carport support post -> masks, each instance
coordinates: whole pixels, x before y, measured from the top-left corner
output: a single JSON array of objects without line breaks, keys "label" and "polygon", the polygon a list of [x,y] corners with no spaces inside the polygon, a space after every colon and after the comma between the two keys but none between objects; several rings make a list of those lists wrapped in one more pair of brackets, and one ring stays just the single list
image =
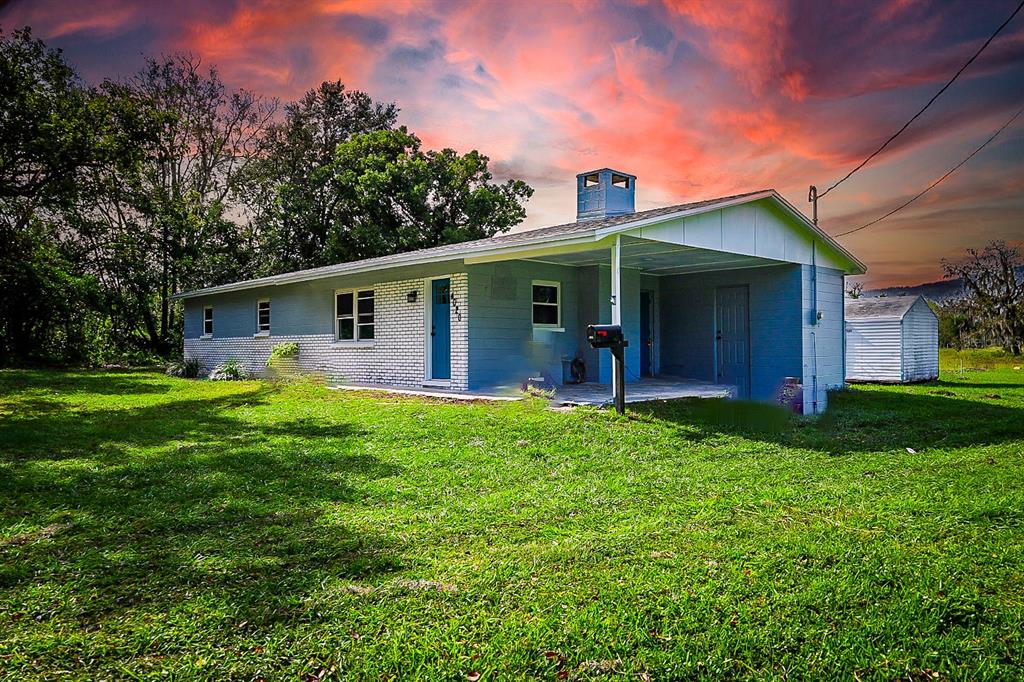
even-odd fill
[{"label": "carport support post", "polygon": [[[621,236],[617,234],[611,249],[611,323],[615,325],[621,325],[622,321],[621,308]],[[624,376],[623,362],[624,358],[621,351],[613,354],[613,398],[617,407],[622,397],[624,380],[620,378]]]}]

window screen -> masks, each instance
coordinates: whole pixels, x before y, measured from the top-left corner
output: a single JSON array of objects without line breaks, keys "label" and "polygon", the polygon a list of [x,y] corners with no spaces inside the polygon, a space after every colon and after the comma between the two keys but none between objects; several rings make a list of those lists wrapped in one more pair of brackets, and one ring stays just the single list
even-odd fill
[{"label": "window screen", "polygon": [[364,340],[375,339],[374,314],[374,290],[358,291],[357,300],[357,335],[359,339]]}]

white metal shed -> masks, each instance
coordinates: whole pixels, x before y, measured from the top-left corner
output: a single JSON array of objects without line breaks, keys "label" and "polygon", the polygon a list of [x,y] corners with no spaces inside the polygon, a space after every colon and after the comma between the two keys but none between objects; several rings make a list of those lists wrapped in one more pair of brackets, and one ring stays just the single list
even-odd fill
[{"label": "white metal shed", "polygon": [[872,298],[845,299],[846,341],[846,380],[855,382],[860,381],[897,383],[930,380],[938,377],[938,319],[922,296],[899,296]]}]

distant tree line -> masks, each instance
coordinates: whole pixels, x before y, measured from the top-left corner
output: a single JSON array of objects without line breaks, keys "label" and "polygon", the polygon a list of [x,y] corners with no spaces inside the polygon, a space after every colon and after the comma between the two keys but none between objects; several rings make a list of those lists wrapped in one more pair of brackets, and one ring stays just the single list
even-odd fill
[{"label": "distant tree line", "polygon": [[94,86],[84,83],[59,50],[50,49],[24,28],[0,39],[0,364],[133,362],[172,356],[181,346],[181,312],[170,299],[175,291],[491,236],[522,222],[532,189],[521,180],[495,182],[482,153],[424,150],[419,139],[399,123],[397,106],[327,81],[295,102],[283,103],[223,84],[216,69],[187,54],[148,60],[135,76]]}]

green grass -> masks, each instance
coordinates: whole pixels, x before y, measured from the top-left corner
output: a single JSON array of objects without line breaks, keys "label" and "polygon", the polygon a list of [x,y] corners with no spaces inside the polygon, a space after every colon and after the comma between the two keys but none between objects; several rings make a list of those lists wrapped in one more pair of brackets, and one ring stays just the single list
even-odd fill
[{"label": "green grass", "polygon": [[959,371],[961,366],[967,370],[992,369],[1011,369],[1015,367],[1020,368],[1024,365],[1024,357],[1013,355],[998,347],[990,347],[986,348],[957,350],[950,348],[940,348],[940,369],[945,370],[952,370]]},{"label": "green grass", "polygon": [[1024,664],[1024,372],[1009,369],[955,374],[918,386],[864,386],[835,395],[828,415],[818,420],[784,417],[762,406],[687,401],[647,406],[624,418],[598,410],[551,411],[540,402],[466,405],[330,391],[315,385],[187,381],[144,372],[0,371],[0,678],[412,679],[677,679],[681,678],[1020,679]]}]

